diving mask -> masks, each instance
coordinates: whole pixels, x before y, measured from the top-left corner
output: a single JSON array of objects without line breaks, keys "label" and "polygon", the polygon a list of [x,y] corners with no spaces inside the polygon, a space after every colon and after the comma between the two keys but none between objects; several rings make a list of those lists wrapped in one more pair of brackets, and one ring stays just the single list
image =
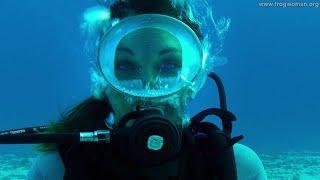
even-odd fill
[{"label": "diving mask", "polygon": [[165,96],[175,93],[185,87],[194,84],[198,76],[203,75],[202,71],[204,66],[202,48],[200,41],[194,32],[185,24],[179,20],[166,15],[156,14],[143,14],[124,18],[107,30],[101,38],[98,56],[99,60],[98,62],[101,73],[107,82],[115,89],[122,93],[137,97],[153,98]]}]

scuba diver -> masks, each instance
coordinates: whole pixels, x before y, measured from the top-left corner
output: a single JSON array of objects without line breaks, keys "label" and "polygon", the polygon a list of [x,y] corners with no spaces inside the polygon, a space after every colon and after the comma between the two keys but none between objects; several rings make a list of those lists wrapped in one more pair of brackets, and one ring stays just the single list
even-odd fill
[{"label": "scuba diver", "polygon": [[[173,0],[119,0],[105,6],[103,12],[91,18],[96,18],[95,24],[91,27],[89,20],[85,27],[90,31],[99,32],[97,47],[97,65],[92,74],[93,86],[92,91],[93,95],[74,107],[57,122],[50,125],[40,135],[44,133],[59,134],[60,144],[54,140],[47,140],[38,147],[42,152],[35,161],[27,176],[28,180],[87,179],[176,179],[186,180],[195,179],[242,180],[263,180],[267,179],[263,165],[257,154],[247,146],[238,143],[244,136],[231,137],[232,123],[236,118],[227,108],[223,85],[217,75],[209,71],[211,64],[207,61],[203,48],[204,37],[197,22],[193,20],[185,5],[175,5]],[[190,118],[188,114],[187,106],[189,102],[203,86],[208,77],[216,82],[220,98],[220,108],[210,108],[203,111]],[[202,120],[209,115],[216,115],[222,120],[223,129],[210,122]],[[68,140],[65,135],[71,132],[80,132],[79,141]]]}]

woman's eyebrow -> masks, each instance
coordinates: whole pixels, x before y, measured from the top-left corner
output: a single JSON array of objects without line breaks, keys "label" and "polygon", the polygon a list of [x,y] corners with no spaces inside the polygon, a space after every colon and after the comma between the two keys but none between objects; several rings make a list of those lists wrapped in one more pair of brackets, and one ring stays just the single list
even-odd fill
[{"label": "woman's eyebrow", "polygon": [[135,54],[130,48],[121,46],[119,47],[117,47],[116,51],[119,52],[117,51],[122,51],[127,53],[133,56],[135,56]]},{"label": "woman's eyebrow", "polygon": [[177,53],[181,53],[181,50],[176,48],[166,48],[162,50],[161,50],[158,55],[161,56],[165,54],[174,52]]}]

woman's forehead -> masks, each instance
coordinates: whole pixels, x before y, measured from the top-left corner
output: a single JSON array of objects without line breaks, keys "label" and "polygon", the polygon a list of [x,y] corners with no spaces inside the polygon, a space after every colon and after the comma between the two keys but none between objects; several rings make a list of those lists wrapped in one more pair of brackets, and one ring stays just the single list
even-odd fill
[{"label": "woman's forehead", "polygon": [[127,34],[124,37],[119,43],[117,47],[118,48],[129,48],[132,50],[155,50],[159,50],[159,51],[165,48],[172,48],[177,49],[181,51],[181,46],[179,40],[172,34],[164,30],[157,28],[143,28],[138,30],[137,30]]}]

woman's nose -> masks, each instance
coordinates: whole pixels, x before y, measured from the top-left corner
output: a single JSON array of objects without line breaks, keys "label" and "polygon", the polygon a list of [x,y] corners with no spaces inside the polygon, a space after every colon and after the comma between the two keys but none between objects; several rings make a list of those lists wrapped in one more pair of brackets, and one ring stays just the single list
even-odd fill
[{"label": "woman's nose", "polygon": [[142,72],[142,83],[144,88],[147,89],[155,89],[156,87],[156,82],[157,74],[150,68],[148,68],[143,71],[145,72]]}]

